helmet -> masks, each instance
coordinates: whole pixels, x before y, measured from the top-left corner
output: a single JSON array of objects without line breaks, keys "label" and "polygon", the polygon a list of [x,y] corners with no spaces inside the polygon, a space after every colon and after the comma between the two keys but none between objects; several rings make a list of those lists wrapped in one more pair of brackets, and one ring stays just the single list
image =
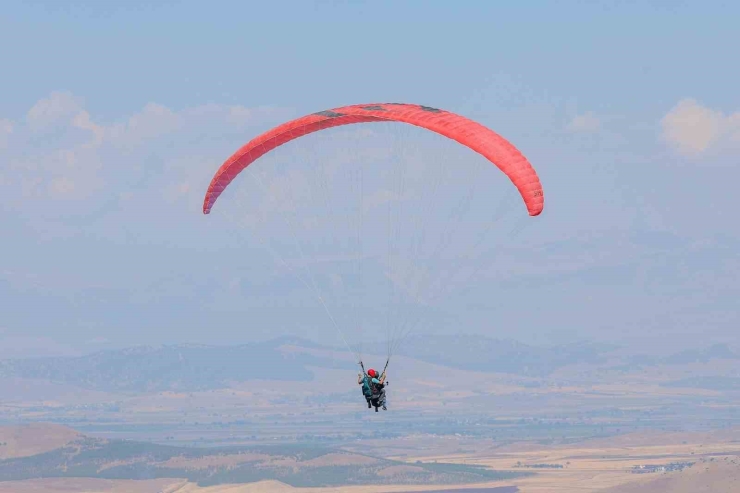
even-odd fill
[{"label": "helmet", "polygon": [[368,370],[367,374],[371,377],[375,377],[377,376],[377,372],[373,369],[372,368]]}]

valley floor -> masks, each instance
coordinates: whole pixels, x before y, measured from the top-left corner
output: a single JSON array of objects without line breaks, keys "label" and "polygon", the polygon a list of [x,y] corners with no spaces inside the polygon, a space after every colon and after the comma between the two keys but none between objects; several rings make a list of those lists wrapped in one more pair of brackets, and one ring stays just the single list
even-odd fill
[{"label": "valley floor", "polygon": [[[349,486],[325,488],[296,488],[277,481],[263,481],[249,484],[212,486],[203,488],[183,480],[125,481],[69,478],[0,482],[0,493],[261,493],[405,493],[409,492],[470,493],[672,493],[727,493],[740,491],[740,431],[724,431],[712,433],[634,433],[606,439],[595,439],[568,445],[543,446],[531,443],[523,443],[459,454],[435,454],[433,449],[426,454],[415,457],[404,456],[403,460],[410,463],[434,461],[486,466],[501,470],[523,470],[535,472],[534,476],[480,484],[432,486]],[[643,466],[642,471],[654,469],[655,472],[635,473],[635,466]],[[661,466],[676,470],[662,471]]]}]

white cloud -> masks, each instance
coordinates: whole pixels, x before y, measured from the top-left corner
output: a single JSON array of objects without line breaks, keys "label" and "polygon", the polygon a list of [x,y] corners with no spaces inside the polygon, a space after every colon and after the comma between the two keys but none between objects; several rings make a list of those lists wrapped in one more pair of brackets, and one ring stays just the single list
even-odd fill
[{"label": "white cloud", "polygon": [[[99,174],[101,163],[96,149],[88,147],[88,143],[58,149],[42,150],[28,156],[11,157],[10,170],[4,181],[9,188],[3,196],[4,200],[35,198],[83,200],[103,185],[103,179]],[[15,191],[20,191],[20,197],[13,195]]]},{"label": "white cloud", "polygon": [[74,127],[92,132],[94,136],[94,140],[87,144],[87,147],[93,147],[100,144],[102,142],[104,135],[104,129],[102,126],[98,125],[91,121],[89,113],[86,111],[80,111],[73,118],[71,123]]},{"label": "white cloud", "polygon": [[68,177],[62,176],[53,179],[49,186],[51,192],[53,196],[67,196],[75,191],[75,183]]},{"label": "white cloud", "polygon": [[228,109],[229,117],[232,124],[239,125],[246,123],[255,117],[256,110],[248,108],[241,106],[234,106]]},{"label": "white cloud", "polygon": [[178,183],[175,183],[165,188],[164,192],[164,196],[165,200],[169,203],[174,203],[182,198],[188,197],[192,191],[192,188],[190,184],[186,182],[182,182]]},{"label": "white cloud", "polygon": [[0,149],[4,148],[8,145],[8,141],[10,136],[13,132],[14,126],[10,120],[6,119],[0,119]]},{"label": "white cloud", "polygon": [[[104,181],[98,174],[101,164],[98,152],[104,133],[103,127],[95,123],[77,100],[70,93],[55,92],[40,100],[28,111],[24,122],[0,121],[0,147],[7,148],[6,156],[7,164],[0,185],[1,199],[13,208],[19,207],[19,202],[27,198],[68,199],[83,199],[100,187]],[[12,131],[15,140],[24,145],[8,146],[8,137]]]},{"label": "white cloud", "polygon": [[692,99],[683,99],[661,120],[663,138],[680,153],[689,156],[695,156],[729,146],[735,146],[740,143],[740,111],[727,115],[720,111],[709,108]]},{"label": "white cloud", "polygon": [[130,117],[126,122],[113,125],[107,129],[107,136],[114,145],[128,146],[140,144],[144,140],[151,139],[171,132],[177,129],[180,118],[176,113],[162,105],[153,103],[149,103],[139,112]]},{"label": "white cloud", "polygon": [[28,111],[26,119],[27,123],[34,129],[39,129],[73,117],[81,109],[81,105],[70,93],[62,92],[53,92],[49,97],[40,100]]},{"label": "white cloud", "polygon": [[156,103],[148,103],[143,109],[130,117],[127,121],[112,125],[106,129],[107,135],[112,144],[122,146],[140,145],[146,141],[179,131],[190,131],[194,128],[206,129],[210,126],[214,128],[221,128],[225,124],[236,127],[257,123],[276,118],[284,117],[289,113],[286,109],[269,107],[247,108],[239,105],[233,106],[206,104],[175,111]]},{"label": "white cloud", "polygon": [[[87,111],[80,100],[66,92],[54,92],[32,105],[23,121],[0,120],[0,149],[4,150],[6,163],[0,178],[0,200],[12,208],[20,207],[21,201],[28,198],[58,200],[83,200],[104,189],[105,185],[127,184],[109,192],[114,196],[126,197],[134,192],[141,197],[149,191],[150,198],[171,202],[203,188],[204,170],[212,174],[214,149],[203,149],[202,142],[220,142],[230,133],[242,132],[244,127],[287,115],[287,109],[265,107],[251,108],[210,104],[177,110],[155,103],[149,103],[127,118],[111,123],[102,123]],[[10,133],[22,146],[8,146]],[[157,175],[168,179],[169,183],[154,183]]]},{"label": "white cloud", "polygon": [[575,132],[594,132],[599,130],[601,125],[600,119],[592,112],[587,112],[583,114],[575,116],[568,125],[568,130]]}]

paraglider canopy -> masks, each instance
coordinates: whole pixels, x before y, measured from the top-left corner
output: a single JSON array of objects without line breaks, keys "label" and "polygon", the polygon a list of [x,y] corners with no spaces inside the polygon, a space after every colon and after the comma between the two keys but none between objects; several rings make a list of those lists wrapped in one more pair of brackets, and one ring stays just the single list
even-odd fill
[{"label": "paraglider canopy", "polygon": [[452,139],[481,154],[504,172],[518,189],[531,216],[538,216],[543,211],[544,197],[542,186],[534,169],[521,152],[505,139],[483,125],[453,113],[423,105],[390,103],[392,104],[360,104],[322,111],[287,122],[255,138],[237,151],[223,164],[212,179],[203,203],[203,213],[208,214],[221,193],[240,172],[261,156],[288,142],[308,134],[333,127],[351,124],[388,121],[407,123],[427,129]]}]

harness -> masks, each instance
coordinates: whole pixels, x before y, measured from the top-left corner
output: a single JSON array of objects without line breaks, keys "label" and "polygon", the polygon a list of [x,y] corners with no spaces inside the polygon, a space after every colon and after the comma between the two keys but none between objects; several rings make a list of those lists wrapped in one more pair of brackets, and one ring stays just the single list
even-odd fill
[{"label": "harness", "polygon": [[371,378],[366,374],[365,374],[363,379],[362,388],[363,395],[367,397],[371,397],[373,393],[373,388],[372,390],[373,385],[371,381]]}]

